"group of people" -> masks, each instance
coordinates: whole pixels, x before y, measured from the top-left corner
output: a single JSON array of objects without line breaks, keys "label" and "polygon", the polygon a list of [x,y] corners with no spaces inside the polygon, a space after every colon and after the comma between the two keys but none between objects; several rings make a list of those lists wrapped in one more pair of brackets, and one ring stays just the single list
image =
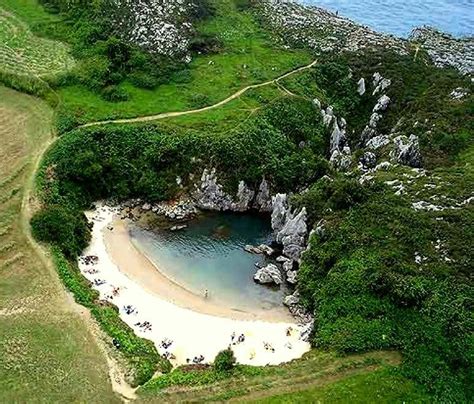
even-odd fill
[{"label": "group of people", "polygon": [[235,344],[243,343],[245,340],[245,334],[240,334],[238,338],[236,338],[236,334],[234,331],[231,335],[231,341],[232,345],[237,345]]},{"label": "group of people", "polygon": [[133,325],[139,327],[144,331],[150,331],[152,330],[152,326],[150,322],[148,321],[144,321],[146,322],[138,322]]},{"label": "group of people", "polygon": [[161,341],[160,346],[161,347],[165,349],[168,349],[173,343],[173,341],[167,338],[165,338],[165,339]]},{"label": "group of people", "polygon": [[138,314],[138,312],[134,306],[130,305],[125,305],[123,308],[124,312],[128,315],[134,314]]},{"label": "group of people", "polygon": [[[204,363],[205,357],[202,355],[198,356],[195,356],[192,361],[193,364],[201,364],[203,361]],[[187,358],[186,361],[189,364],[191,362],[190,358]]]},{"label": "group of people", "polygon": [[275,349],[271,344],[267,342],[263,342],[264,348],[265,350],[270,351],[273,353],[275,353]]}]

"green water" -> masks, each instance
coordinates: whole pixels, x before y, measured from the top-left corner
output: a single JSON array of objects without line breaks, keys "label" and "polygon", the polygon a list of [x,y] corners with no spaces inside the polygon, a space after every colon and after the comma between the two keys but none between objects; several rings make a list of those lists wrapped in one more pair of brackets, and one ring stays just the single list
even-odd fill
[{"label": "green water", "polygon": [[234,309],[247,311],[251,309],[268,310],[282,306],[282,300],[288,292],[287,287],[269,287],[256,284],[253,280],[253,276],[256,271],[255,263],[263,265],[267,262],[265,257],[248,253],[243,249],[246,244],[257,245],[271,242],[271,230],[268,218],[247,214],[243,215],[237,214],[218,213],[207,214],[189,223],[187,229],[176,232],[158,229],[151,231],[135,226],[130,227],[131,238],[135,245],[153,261],[166,275],[185,288],[197,294],[204,295],[205,290],[209,291],[209,299],[214,302],[226,305]]}]

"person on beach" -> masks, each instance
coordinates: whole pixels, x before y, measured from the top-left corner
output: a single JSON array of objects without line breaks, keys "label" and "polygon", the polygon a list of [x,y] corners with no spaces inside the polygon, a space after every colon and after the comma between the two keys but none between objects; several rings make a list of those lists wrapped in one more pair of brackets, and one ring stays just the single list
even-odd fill
[{"label": "person on beach", "polygon": [[207,299],[209,295],[209,293],[208,289],[205,289],[204,294],[204,298]]}]

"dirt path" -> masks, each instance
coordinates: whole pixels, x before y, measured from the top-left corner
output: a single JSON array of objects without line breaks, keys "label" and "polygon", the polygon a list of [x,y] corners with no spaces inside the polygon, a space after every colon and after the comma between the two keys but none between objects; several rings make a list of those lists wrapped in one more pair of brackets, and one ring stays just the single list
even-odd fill
[{"label": "dirt path", "polygon": [[[153,115],[144,116],[133,118],[110,120],[87,123],[78,127],[81,128],[111,124],[118,124],[135,123],[146,122],[187,115],[195,114],[208,111],[222,106],[238,98],[248,91],[252,89],[260,88],[268,85],[277,84],[282,80],[300,72],[311,68],[317,63],[317,59],[308,65],[297,68],[277,78],[262,83],[246,86],[225,99],[219,102],[209,106],[197,109],[181,111],[169,112]],[[290,95],[295,95],[285,89],[283,91]]]}]

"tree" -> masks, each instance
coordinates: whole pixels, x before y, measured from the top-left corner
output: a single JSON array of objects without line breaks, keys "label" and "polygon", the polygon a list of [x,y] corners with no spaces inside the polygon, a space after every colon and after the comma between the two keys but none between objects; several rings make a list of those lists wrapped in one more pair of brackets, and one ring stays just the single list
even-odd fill
[{"label": "tree", "polygon": [[218,353],[214,361],[214,369],[218,372],[227,372],[232,370],[236,362],[236,359],[233,352],[231,348],[230,348],[223,350]]}]

